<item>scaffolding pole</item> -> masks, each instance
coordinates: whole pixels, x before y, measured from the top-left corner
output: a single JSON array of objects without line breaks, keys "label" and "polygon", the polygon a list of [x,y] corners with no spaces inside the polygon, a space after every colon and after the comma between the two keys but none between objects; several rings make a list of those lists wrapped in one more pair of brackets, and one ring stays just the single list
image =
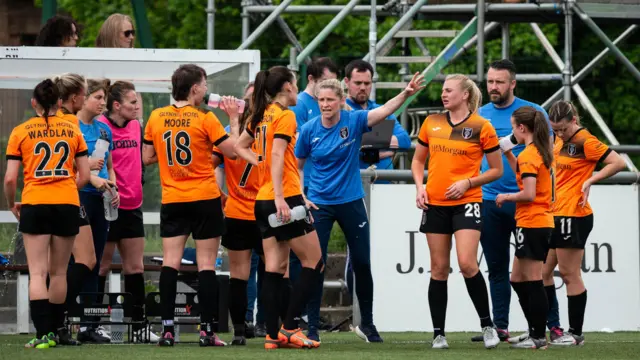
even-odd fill
[{"label": "scaffolding pole", "polygon": [[502,45],[502,49],[501,54],[502,59],[509,59],[510,55],[511,44],[510,39],[510,24],[508,23],[502,23],[501,25]]},{"label": "scaffolding pole", "polygon": [[387,42],[391,40],[396,33],[405,25],[405,23],[411,20],[422,6],[422,5],[426,4],[427,0],[417,0],[415,4],[410,7],[403,15],[383,37],[376,45],[376,52],[372,54],[371,51],[362,59],[369,62],[371,57],[376,55]]},{"label": "scaffolding pole", "polygon": [[[486,13],[507,14],[556,14],[560,8],[555,4],[548,3],[540,4],[503,4],[491,3],[486,8]],[[452,4],[448,5],[430,5],[422,6],[416,11],[422,14],[426,14],[441,15],[446,13],[453,14],[473,16],[477,8],[477,4]],[[338,14],[345,5],[294,5],[287,8],[283,13],[314,14]],[[272,5],[250,5],[246,7],[248,13],[270,13],[276,10],[278,6]],[[354,8],[353,15],[366,15],[370,14],[371,5],[359,5]],[[387,11],[385,11],[384,6],[376,6],[377,11],[379,16],[386,15],[392,15]]]},{"label": "scaffolding pole", "polygon": [[247,39],[249,36],[250,27],[250,23],[249,6],[251,6],[252,2],[251,0],[244,0],[241,4],[243,8],[242,11],[241,15],[242,21],[242,42],[244,43]]},{"label": "scaffolding pole", "polygon": [[628,59],[607,36],[587,14],[576,4],[574,7],[575,11],[578,16],[596,35],[613,53],[616,57],[632,74],[640,82],[640,72]]},{"label": "scaffolding pole", "polygon": [[[565,0],[564,4],[565,24],[565,29],[564,33],[565,37],[565,42],[564,46],[565,52],[564,66],[561,70],[563,75],[564,100],[569,101],[571,100],[571,82],[572,68],[571,64],[572,60],[572,37],[573,33],[572,20],[573,18],[572,9],[574,5],[574,0]],[[536,29],[541,30],[538,28],[536,24]]]},{"label": "scaffolding pole", "polygon": [[206,10],[207,14],[207,49],[214,49],[214,45],[215,23],[215,11],[216,13],[215,4],[215,0],[208,0],[208,5]]},{"label": "scaffolding pole", "polygon": [[[619,145],[618,141],[614,134],[613,134],[588,97],[584,92],[579,84],[572,85],[572,87],[581,103],[600,128],[605,136],[612,145]],[[531,22],[531,26],[536,36],[559,70],[566,68],[566,65],[555,50],[553,46],[537,24]],[[630,171],[638,171],[628,155],[625,154],[621,155],[624,159],[627,166]]]},{"label": "scaffolding pole", "polygon": [[299,67],[297,61],[297,56],[298,54],[297,49],[294,45],[294,47],[290,47],[290,51],[289,55],[290,63],[288,67],[291,71],[297,72],[299,71]]},{"label": "scaffolding pole", "polygon": [[477,7],[477,43],[476,47],[477,53],[477,62],[476,66],[477,80],[478,82],[482,82],[484,77],[485,45],[485,36],[484,32],[485,22],[485,14],[486,8],[484,0],[478,0]]},{"label": "scaffolding pole", "polygon": [[[581,70],[572,78],[572,85],[577,84],[589,74],[590,74],[595,67],[602,62],[606,56],[611,52],[610,48],[606,48],[603,50]],[[628,28],[617,38],[612,43],[617,46],[620,42],[624,40],[634,32],[638,27],[635,23]],[[561,98],[563,94],[564,88],[561,88],[542,104],[542,108],[548,109],[551,104]]]},{"label": "scaffolding pole", "polygon": [[[516,80],[526,82],[538,82],[559,81],[563,81],[563,75],[560,73],[550,73],[546,74],[542,73],[535,74],[516,74]],[[434,81],[443,82],[447,76],[443,74],[438,74],[431,80]],[[471,74],[466,76],[471,80],[475,82],[479,82],[477,75]],[[405,83],[397,83],[399,85],[395,86],[386,87],[389,88],[403,88],[407,85]],[[408,75],[402,78],[405,81],[410,81],[413,75]],[[405,84],[404,87],[400,84]],[[392,84],[396,84],[396,83],[389,83]]]},{"label": "scaffolding pole", "polygon": [[[237,50],[244,50],[248,48],[274,21],[294,0],[284,0],[281,4],[277,6],[275,10],[258,26],[255,31],[244,40]],[[245,33],[244,29],[245,23],[245,19],[243,19],[243,34]],[[246,21],[248,26],[249,19],[247,13]],[[246,10],[250,7],[245,7]],[[247,31],[248,34],[248,28]]]},{"label": "scaffolding pole", "polygon": [[[369,53],[376,53],[377,33],[377,5],[376,0],[371,0],[371,9],[370,13],[369,30],[369,34],[368,38],[369,42]],[[378,80],[378,74],[376,66],[376,56],[372,56],[369,61],[373,69],[372,79],[372,83],[370,95],[369,99],[375,102],[376,98],[376,84]],[[351,74],[345,74],[345,76],[351,76]]]}]

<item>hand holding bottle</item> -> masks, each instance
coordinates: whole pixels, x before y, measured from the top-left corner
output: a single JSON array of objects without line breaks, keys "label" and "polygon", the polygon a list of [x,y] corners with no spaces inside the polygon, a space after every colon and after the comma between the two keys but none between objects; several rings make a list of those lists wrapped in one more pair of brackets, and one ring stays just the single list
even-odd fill
[{"label": "hand holding bottle", "polygon": [[[212,108],[216,108],[220,107],[224,111],[223,105],[223,100],[226,96],[225,97],[218,95],[220,94],[207,93],[204,98],[204,102],[206,103],[208,107]],[[243,113],[245,106],[245,101],[241,99],[237,99],[234,97],[236,104],[238,108],[238,113]]]},{"label": "hand holding bottle", "polygon": [[230,120],[238,120],[239,114],[239,107],[237,103],[237,99],[232,96],[223,96],[220,104],[220,108],[229,116]]}]

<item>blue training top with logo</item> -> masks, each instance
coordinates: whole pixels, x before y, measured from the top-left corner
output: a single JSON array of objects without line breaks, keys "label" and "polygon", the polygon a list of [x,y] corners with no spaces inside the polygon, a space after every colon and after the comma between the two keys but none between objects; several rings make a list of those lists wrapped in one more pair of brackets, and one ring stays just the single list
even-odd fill
[{"label": "blue training top with logo", "polygon": [[[95,149],[96,142],[99,138],[109,142],[108,150],[105,154],[103,168],[98,172],[98,177],[105,179],[109,178],[107,166],[107,160],[110,153],[113,149],[112,133],[108,125],[98,120],[93,120],[92,124],[85,124],[81,121],[79,121],[80,128],[88,148],[88,153],[90,157]],[[100,193],[90,182],[80,190],[82,191]]]},{"label": "blue training top with logo", "polygon": [[368,111],[351,111],[341,110],[339,123],[330,128],[323,127],[321,117],[313,119],[302,127],[296,144],[295,153],[297,158],[304,159],[313,168],[311,176],[304,175],[305,179],[309,177],[307,198],[316,204],[329,205],[344,204],[364,197],[364,192],[360,178],[359,157],[362,135],[372,130],[368,126]]},{"label": "blue training top with logo", "polygon": [[[394,120],[395,122],[393,134],[398,140],[398,149],[407,149],[411,147],[411,140],[408,134],[404,129],[394,114],[391,114],[386,120]],[[393,157],[388,157],[380,160],[376,165],[377,169],[393,169]],[[355,110],[364,110],[361,105],[354,102],[351,98],[347,98],[345,103]],[[381,106],[383,106],[371,100],[367,100],[367,106],[366,110],[372,110]],[[361,160],[360,163],[360,169],[367,169],[370,165]],[[376,183],[390,183],[387,181],[376,181]]]},{"label": "blue training top with logo", "polygon": [[[302,126],[310,120],[315,118],[321,115],[320,109],[317,100],[312,96],[304,91],[298,94],[297,99],[297,104],[289,108],[295,113],[297,125],[297,131],[300,132]],[[310,174],[313,170],[308,163],[304,168],[305,175]],[[304,181],[304,187],[307,188],[309,184],[306,175]]]},{"label": "blue training top with logo", "polygon": [[[499,138],[512,134],[511,117],[514,111],[523,106],[531,106],[542,112],[548,122],[548,115],[544,109],[538,105],[528,101],[515,97],[511,105],[505,108],[497,108],[493,103],[489,103],[481,107],[478,111],[479,115],[490,121],[494,127]],[[515,193],[519,192],[515,175],[510,166],[504,154],[502,154],[503,162],[503,174],[501,178],[488,184],[482,186],[483,198],[485,200],[495,201],[498,194],[503,193]],[[517,157],[524,148],[524,145],[520,144],[512,148],[512,153]],[[487,171],[489,166],[485,156],[482,161],[481,172]],[[553,133],[550,126],[550,135],[554,134]]]}]

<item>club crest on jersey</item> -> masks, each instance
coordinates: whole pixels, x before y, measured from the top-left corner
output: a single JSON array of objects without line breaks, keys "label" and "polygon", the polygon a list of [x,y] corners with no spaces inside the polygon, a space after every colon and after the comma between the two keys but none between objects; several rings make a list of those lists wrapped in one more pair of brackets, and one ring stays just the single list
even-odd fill
[{"label": "club crest on jersey", "polygon": [[340,137],[343,139],[347,139],[349,135],[349,132],[348,127],[345,126],[340,129]]},{"label": "club crest on jersey", "polygon": [[577,151],[576,148],[575,144],[568,144],[567,151],[568,155],[573,156],[575,155]]},{"label": "club crest on jersey", "polygon": [[473,129],[468,127],[464,127],[462,131],[462,135],[463,139],[469,139],[472,137],[473,133]]},{"label": "club crest on jersey", "polygon": [[108,139],[108,134],[106,130],[104,129],[99,129],[100,133],[100,139],[108,141],[109,137]]}]

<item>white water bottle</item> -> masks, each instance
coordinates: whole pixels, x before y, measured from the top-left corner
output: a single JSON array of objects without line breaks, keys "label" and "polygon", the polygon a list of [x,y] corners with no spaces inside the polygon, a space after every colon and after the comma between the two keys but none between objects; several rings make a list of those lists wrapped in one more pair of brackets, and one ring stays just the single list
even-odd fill
[{"label": "white water bottle", "polygon": [[124,311],[121,305],[117,304],[112,307],[110,317],[110,322],[112,322],[111,329],[111,343],[123,343],[125,331],[125,325],[123,324],[124,318]]},{"label": "white water bottle", "polygon": [[307,214],[307,208],[303,205],[299,205],[291,209],[290,216],[290,220],[286,223],[277,218],[277,213],[272,213],[274,214],[269,215],[268,220],[271,227],[274,228],[291,223],[295,221],[301,220],[306,218]]},{"label": "white water bottle", "polygon": [[215,270],[218,272],[222,271],[223,260],[224,254],[224,247],[221,245],[220,245],[218,250],[217,255],[215,266]]},{"label": "white water bottle", "polygon": [[504,137],[499,140],[500,147],[504,153],[510,150],[518,144],[517,140],[513,134],[513,133],[509,135]]},{"label": "white water bottle", "polygon": [[[98,159],[104,159],[106,153],[107,153],[109,146],[109,142],[103,139],[98,139],[96,142],[94,150],[91,155],[91,158]],[[100,171],[101,170],[91,170],[92,175],[98,175]]]},{"label": "white water bottle", "polygon": [[112,200],[114,199],[115,195],[114,195],[117,191],[116,187],[111,187],[102,192],[104,212],[105,214],[105,219],[109,221],[113,221],[117,220],[118,216],[118,207],[112,204]]},{"label": "white water bottle", "polygon": [[[217,108],[219,107],[224,110],[223,107],[224,107],[222,103],[221,102],[222,98],[219,94],[215,94],[211,93],[212,94],[206,94],[204,100],[209,108]],[[245,106],[245,101],[241,99],[236,99],[236,103],[238,107],[238,112],[243,114]]]}]

